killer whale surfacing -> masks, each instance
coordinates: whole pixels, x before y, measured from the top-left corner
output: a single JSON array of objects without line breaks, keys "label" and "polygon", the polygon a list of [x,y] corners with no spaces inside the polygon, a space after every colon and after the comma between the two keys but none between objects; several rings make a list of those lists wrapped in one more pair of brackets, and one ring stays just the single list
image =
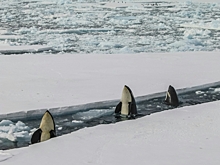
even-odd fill
[{"label": "killer whale surfacing", "polygon": [[46,111],[43,116],[41,121],[39,129],[34,132],[31,139],[31,144],[32,144],[40,142],[45,141],[51,138],[56,137],[56,133],[54,120],[53,117],[49,111]]},{"label": "killer whale surfacing", "polygon": [[135,100],[133,94],[131,90],[128,86],[125,85],[122,92],[122,96],[121,99],[119,103],[116,107],[115,111],[116,117],[122,117],[131,118],[135,118],[135,117],[137,114],[137,109]]},{"label": "killer whale surfacing", "polygon": [[170,85],[166,94],[166,96],[164,102],[165,104],[170,105],[175,107],[179,106],[179,101],[176,91],[173,86]]}]

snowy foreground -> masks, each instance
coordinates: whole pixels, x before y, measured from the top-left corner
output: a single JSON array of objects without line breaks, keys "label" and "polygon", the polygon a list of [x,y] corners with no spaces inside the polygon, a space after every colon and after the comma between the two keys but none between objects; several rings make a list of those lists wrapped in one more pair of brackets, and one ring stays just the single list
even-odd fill
[{"label": "snowy foreground", "polygon": [[[1,89],[0,96],[1,114],[36,109],[67,106],[71,105],[84,104],[89,102],[102,101],[120,98],[123,85],[126,84],[131,87],[135,96],[139,96],[163,91],[167,90],[168,85],[171,84],[177,88],[181,88],[210,83],[219,81],[220,59],[219,52],[192,52],[187,53],[114,55],[72,55],[68,54],[58,55],[33,55],[11,56],[0,56]],[[5,151],[0,151],[0,161],[2,165],[13,164],[48,164],[48,162],[55,164],[78,164],[82,165],[87,164],[102,165],[137,164],[186,165],[191,164],[196,165],[219,164],[219,145],[218,140],[220,136],[220,130],[218,129],[220,113],[220,101],[217,102],[175,109],[158,113],[135,120],[121,122],[116,124],[104,125],[84,129],[34,145],[27,147]]]},{"label": "snowy foreground", "polygon": [[1,165],[12,165],[17,164],[21,165],[30,164],[61,164],[69,165],[76,164],[84,165],[88,164],[101,165],[116,165],[127,164],[131,165],[136,164],[143,165],[147,164],[168,165],[186,165],[190,164],[199,165],[205,165],[210,164],[215,165],[219,165],[219,153],[220,143],[219,145],[220,130],[218,126],[220,123],[219,116],[220,118],[220,101],[212,103],[176,109],[155,114],[138,119],[139,120],[126,121],[115,124],[97,126],[92,128],[83,129],[73,133],[44,142],[40,144],[30,146],[26,148],[0,152]]}]

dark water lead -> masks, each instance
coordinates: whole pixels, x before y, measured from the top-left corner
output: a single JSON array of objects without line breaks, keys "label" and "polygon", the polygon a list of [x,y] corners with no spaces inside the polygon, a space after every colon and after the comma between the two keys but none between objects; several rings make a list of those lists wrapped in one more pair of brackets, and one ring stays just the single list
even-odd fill
[{"label": "dark water lead", "polygon": [[[115,106],[117,101],[114,101],[114,105],[110,106],[109,104],[103,104],[102,106],[94,108],[89,108],[77,111],[71,112],[71,114],[63,115],[54,115],[54,118],[56,125],[57,136],[60,136],[81,129],[85,127],[90,127],[95,126],[101,124],[106,124],[119,122],[126,119],[121,119],[115,118],[114,113]],[[196,87],[177,90],[178,97],[181,104],[176,108],[181,107],[195,105],[213,101],[220,100],[220,82],[214,83],[209,85],[205,85]],[[160,112],[165,110],[174,109],[175,107],[164,104],[163,101],[164,101],[166,92],[155,94],[136,98],[138,113],[137,118],[148,115],[152,113]],[[29,137],[18,138],[16,142],[9,141],[4,139],[3,143],[0,143],[0,149],[2,150],[21,147],[28,146],[30,141],[30,134]],[[31,118],[23,119],[19,119],[25,124],[32,129],[34,128],[38,128],[41,120],[41,116],[35,119]],[[17,122],[18,120],[13,119],[12,122]]]}]

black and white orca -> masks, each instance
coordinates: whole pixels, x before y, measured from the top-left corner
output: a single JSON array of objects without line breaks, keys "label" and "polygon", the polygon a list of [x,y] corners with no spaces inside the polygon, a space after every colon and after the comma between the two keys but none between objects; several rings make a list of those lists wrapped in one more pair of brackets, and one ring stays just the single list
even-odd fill
[{"label": "black and white orca", "polygon": [[176,92],[174,88],[175,87],[173,87],[170,85],[166,94],[166,96],[164,102],[165,104],[177,107],[178,105],[179,107],[179,100]]},{"label": "black and white orca", "polygon": [[126,117],[130,118],[134,118],[137,114],[137,109],[135,100],[133,94],[131,90],[128,86],[125,85],[122,92],[122,96],[120,101],[118,105],[116,107],[115,112],[116,116]]},{"label": "black and white orca", "polygon": [[55,123],[53,117],[49,111],[47,110],[44,114],[41,121],[39,129],[34,132],[32,136],[31,141],[32,144],[40,142],[45,141],[51,138],[56,137]]}]

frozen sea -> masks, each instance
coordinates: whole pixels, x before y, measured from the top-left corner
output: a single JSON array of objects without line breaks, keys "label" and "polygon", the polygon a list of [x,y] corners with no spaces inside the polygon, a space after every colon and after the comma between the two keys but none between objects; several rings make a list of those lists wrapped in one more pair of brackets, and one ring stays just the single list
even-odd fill
[{"label": "frozen sea", "polygon": [[[48,165],[48,161],[54,164],[92,164],[96,165],[139,164],[186,165],[190,164],[197,165],[219,165],[219,145],[220,131],[215,125],[219,125],[220,89],[219,83],[220,16],[220,3],[216,0],[170,1],[114,0],[110,1],[104,0],[9,0],[0,2],[0,76],[0,110],[0,149],[10,149],[4,151],[0,150],[0,162],[5,165],[34,164]],[[130,86],[137,100],[139,113],[142,109],[149,110],[150,115],[127,121],[108,123],[102,117],[108,115],[113,118],[114,108],[121,96],[121,90],[124,84]],[[32,134],[38,127],[41,116],[48,109],[55,117],[56,127],[59,137],[47,141],[39,144],[28,146]],[[176,86],[185,107],[163,107],[162,101],[169,84]],[[92,125],[86,125],[88,120]],[[59,118],[63,114],[66,118]],[[81,129],[80,124],[84,124]]]},{"label": "frozen sea", "polygon": [[[0,50],[1,54],[32,53],[44,52],[51,53],[61,53],[65,52],[72,53],[102,53],[107,54],[153,52],[201,51],[215,51],[220,49],[220,3],[216,2],[208,3],[197,1],[182,1],[178,2],[156,1],[144,1],[116,0],[112,1],[104,0],[32,0],[11,0],[1,2],[0,11],[0,47],[4,47]],[[21,50],[20,46],[26,46],[25,50]]]}]

